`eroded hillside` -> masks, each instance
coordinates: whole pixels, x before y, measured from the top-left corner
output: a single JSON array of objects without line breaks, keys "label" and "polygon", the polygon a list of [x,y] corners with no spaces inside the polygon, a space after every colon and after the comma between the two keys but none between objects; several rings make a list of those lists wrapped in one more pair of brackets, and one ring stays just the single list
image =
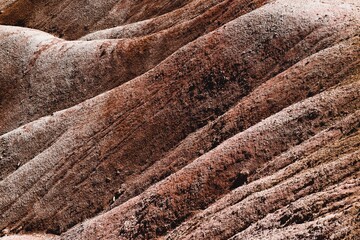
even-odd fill
[{"label": "eroded hillside", "polygon": [[0,102],[0,231],[5,239],[311,239],[355,239],[359,234],[360,164],[360,3],[356,0],[240,0],[134,1],[2,0],[0,4]]}]

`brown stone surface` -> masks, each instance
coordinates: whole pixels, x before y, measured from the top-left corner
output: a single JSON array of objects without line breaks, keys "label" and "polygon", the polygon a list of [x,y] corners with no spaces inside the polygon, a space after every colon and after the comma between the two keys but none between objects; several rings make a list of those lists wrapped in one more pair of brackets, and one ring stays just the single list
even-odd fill
[{"label": "brown stone surface", "polygon": [[266,0],[102,1],[47,1],[11,0],[0,2],[0,98],[0,235],[7,239],[225,239],[356,239],[359,234],[360,165],[360,3],[356,0]]}]

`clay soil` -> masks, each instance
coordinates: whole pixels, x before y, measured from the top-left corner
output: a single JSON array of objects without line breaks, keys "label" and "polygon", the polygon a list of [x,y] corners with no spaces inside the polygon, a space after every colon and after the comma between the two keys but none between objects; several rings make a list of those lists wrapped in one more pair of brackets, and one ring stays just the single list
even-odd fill
[{"label": "clay soil", "polygon": [[61,0],[0,0],[0,238],[5,240],[146,239],[357,239],[360,233],[360,2],[356,0],[138,0],[79,1]]}]

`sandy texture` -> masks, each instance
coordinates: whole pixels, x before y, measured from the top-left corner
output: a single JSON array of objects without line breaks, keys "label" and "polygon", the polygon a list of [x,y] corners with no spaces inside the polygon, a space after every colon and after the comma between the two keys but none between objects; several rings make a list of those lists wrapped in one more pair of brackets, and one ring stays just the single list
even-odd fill
[{"label": "sandy texture", "polygon": [[355,0],[280,0],[266,1],[258,0],[118,1],[18,1],[2,1],[0,8],[0,66],[0,231],[5,239],[54,239],[59,240],[90,239],[356,239],[359,233],[360,166],[360,3]]}]

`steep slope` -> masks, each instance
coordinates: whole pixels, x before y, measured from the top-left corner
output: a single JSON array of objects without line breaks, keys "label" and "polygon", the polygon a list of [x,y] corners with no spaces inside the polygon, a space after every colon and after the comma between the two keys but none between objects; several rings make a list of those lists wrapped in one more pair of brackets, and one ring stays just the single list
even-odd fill
[{"label": "steep slope", "polygon": [[[62,0],[58,1],[54,0],[47,1],[39,0],[32,1],[26,0],[18,0],[14,1],[8,1],[4,4],[0,21],[7,23],[11,25],[32,27],[41,29],[45,31],[54,33],[62,37],[74,39],[89,31],[99,21],[107,21],[99,26],[111,24],[116,26],[139,21],[160,15],[186,5],[189,1],[134,1],[124,0],[118,1],[114,0],[102,1],[76,1]],[[108,23],[111,18],[112,23]]]},{"label": "steep slope", "polygon": [[[0,23],[33,27],[40,30],[9,26],[0,26],[0,57],[6,60],[0,63],[0,224],[3,235],[18,233],[45,233],[41,235],[20,236],[26,239],[336,239],[354,239],[358,235],[360,131],[360,4],[354,0],[244,1],[200,1],[113,1],[90,3],[86,1],[8,1],[1,5]],[[81,39],[73,41],[61,39],[39,30],[47,31],[68,39]],[[75,17],[85,10],[81,18]]]},{"label": "steep slope", "polygon": [[[8,60],[0,64],[0,70],[6,73],[1,76],[0,90],[5,93],[1,111],[0,133],[4,133],[24,124],[56,111],[72,106],[122,84],[151,69],[182,46],[211,31],[234,18],[252,10],[256,5],[248,6],[245,1],[230,2],[226,5],[232,8],[226,12],[222,10],[222,5],[207,9],[203,6],[205,12],[193,19],[156,33],[145,34],[145,29],[151,29],[154,23],[145,24],[141,30],[145,35],[138,38],[95,41],[82,41],[68,42],[38,31],[2,26],[0,42],[0,57]],[[126,26],[130,32],[133,26]],[[192,6],[194,11],[199,5]],[[13,111],[14,105],[18,110]],[[179,16],[175,12],[173,16]],[[127,32],[123,28],[121,32]],[[212,23],[216,20],[216,24]]]}]

